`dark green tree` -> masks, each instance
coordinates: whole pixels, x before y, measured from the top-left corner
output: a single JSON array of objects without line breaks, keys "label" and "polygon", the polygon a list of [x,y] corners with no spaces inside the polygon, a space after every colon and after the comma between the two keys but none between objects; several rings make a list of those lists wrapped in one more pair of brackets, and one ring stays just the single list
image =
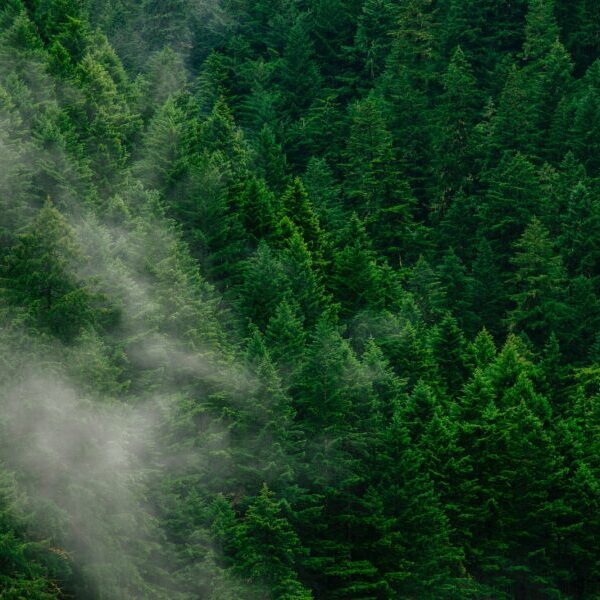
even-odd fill
[{"label": "dark green tree", "polygon": [[434,164],[434,170],[439,180],[438,187],[438,199],[436,209],[443,213],[461,187],[468,187],[468,179],[471,175],[474,164],[473,129],[478,120],[481,104],[476,81],[467,58],[459,46],[454,52],[443,78],[444,91],[437,112],[437,130],[434,140],[436,158]]},{"label": "dark green tree", "polygon": [[380,270],[377,264],[376,257],[363,224],[354,213],[344,233],[341,248],[334,253],[333,272],[330,285],[334,294],[334,298],[342,304],[343,310],[342,314],[349,315],[361,310],[373,309],[382,306],[383,298],[380,280]]},{"label": "dark green tree", "polygon": [[94,308],[94,295],[78,277],[77,272],[82,267],[84,256],[77,242],[74,231],[56,208],[48,201],[38,213],[28,229],[18,237],[18,241],[5,258],[1,273],[2,293],[5,302],[23,312],[27,324],[47,330],[66,342],[74,338],[84,327],[92,325],[98,317]]},{"label": "dark green tree", "polygon": [[512,297],[515,307],[508,315],[510,326],[516,331],[523,331],[538,345],[543,343],[550,332],[558,333],[566,310],[563,298],[563,285],[565,274],[561,259],[556,253],[547,231],[539,220],[534,219],[516,245],[517,251],[512,261],[516,268],[514,284],[515,292]]}]

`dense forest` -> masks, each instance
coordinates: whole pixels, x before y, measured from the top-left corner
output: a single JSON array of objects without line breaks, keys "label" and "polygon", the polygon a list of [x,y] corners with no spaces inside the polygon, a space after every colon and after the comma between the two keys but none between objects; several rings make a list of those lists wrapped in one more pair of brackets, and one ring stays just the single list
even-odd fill
[{"label": "dense forest", "polygon": [[1,0],[0,22],[0,598],[41,600],[578,599],[600,599],[600,3],[596,0]]}]

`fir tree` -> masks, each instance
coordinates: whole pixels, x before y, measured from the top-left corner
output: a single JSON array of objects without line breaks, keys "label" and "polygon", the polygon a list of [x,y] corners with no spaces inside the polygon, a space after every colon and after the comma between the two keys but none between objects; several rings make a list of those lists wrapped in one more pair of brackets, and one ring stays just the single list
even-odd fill
[{"label": "fir tree", "polygon": [[516,267],[515,280],[516,293],[511,297],[516,307],[509,313],[510,325],[518,331],[524,331],[534,342],[541,344],[549,333],[558,329],[561,321],[564,317],[565,309],[562,298],[562,285],[565,275],[561,259],[555,253],[548,233],[539,220],[534,219],[516,245],[517,252],[512,261]]},{"label": "fir tree", "polygon": [[473,149],[472,139],[473,129],[477,121],[480,104],[477,91],[477,83],[462,49],[458,47],[454,52],[443,79],[444,91],[438,111],[438,131],[435,137],[436,142],[435,153],[436,151],[435,171],[439,179],[439,199],[435,208],[442,213],[459,189],[468,184],[467,178],[471,175],[470,170],[473,166]]},{"label": "fir tree", "polygon": [[2,295],[8,304],[25,309],[25,315],[32,325],[48,330],[63,340],[70,340],[79,333],[81,329],[95,322],[94,300],[93,295],[77,277],[76,272],[83,262],[83,256],[76,240],[74,231],[53,205],[48,201],[25,232],[20,235],[17,242],[5,259],[2,269]]},{"label": "fir tree", "polygon": [[344,235],[343,246],[334,255],[333,273],[331,281],[335,298],[342,303],[343,309],[349,314],[362,310],[373,308],[380,306],[383,300],[380,287],[380,275],[375,254],[371,246],[363,224],[357,216],[353,215]]}]

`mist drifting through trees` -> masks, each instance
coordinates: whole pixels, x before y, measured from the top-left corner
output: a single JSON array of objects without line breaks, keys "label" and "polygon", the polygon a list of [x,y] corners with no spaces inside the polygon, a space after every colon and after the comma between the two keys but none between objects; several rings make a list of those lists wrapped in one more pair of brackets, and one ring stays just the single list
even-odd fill
[{"label": "mist drifting through trees", "polygon": [[255,600],[520,599],[593,600],[600,594],[600,4],[591,0],[5,0],[0,3],[0,598],[14,600]]}]

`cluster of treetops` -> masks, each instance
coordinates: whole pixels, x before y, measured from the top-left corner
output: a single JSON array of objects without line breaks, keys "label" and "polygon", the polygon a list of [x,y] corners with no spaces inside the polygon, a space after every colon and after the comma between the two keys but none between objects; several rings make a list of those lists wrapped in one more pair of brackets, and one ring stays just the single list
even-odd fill
[{"label": "cluster of treetops", "polygon": [[[0,589],[2,598],[327,599],[591,599],[600,596],[600,64],[600,4],[595,0],[227,0],[204,4],[189,0],[5,0],[0,11],[0,314],[5,346],[33,353],[52,347],[51,358],[92,397],[133,403],[147,394],[176,389],[177,411],[161,426],[162,443],[209,453],[211,469],[183,463],[174,469],[156,459],[143,501],[163,542],[156,547],[120,539],[131,566],[79,564],[69,546],[69,518],[50,524],[28,507],[27,480],[5,466],[0,479]],[[186,370],[136,364],[134,348],[155,337],[181,340],[188,351],[227,374],[237,364],[254,379],[252,387]],[[136,324],[124,323],[128,291],[116,284],[108,294],[90,264],[103,264],[103,243],[137,265],[153,300],[135,306]],[[21,368],[8,350],[2,354],[2,380]],[[93,240],[85,249],[78,228]]]}]

